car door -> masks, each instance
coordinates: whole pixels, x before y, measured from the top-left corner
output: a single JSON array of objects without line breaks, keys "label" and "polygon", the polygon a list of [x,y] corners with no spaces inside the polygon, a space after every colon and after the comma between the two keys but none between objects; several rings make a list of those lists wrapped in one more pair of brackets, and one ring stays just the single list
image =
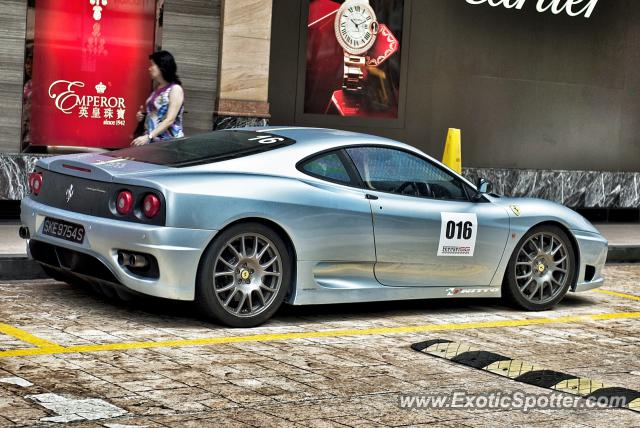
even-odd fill
[{"label": "car door", "polygon": [[458,177],[429,160],[397,148],[376,146],[346,148],[362,180],[370,201],[373,219],[376,254],[375,274],[378,281],[386,286],[476,286],[489,284],[503,255],[509,231],[509,219],[506,210],[485,200],[474,202],[468,197],[472,189]]},{"label": "car door", "polygon": [[304,207],[298,209],[299,217],[296,222],[300,225],[297,237],[307,248],[306,254],[307,260],[330,262],[349,262],[360,267],[363,272],[367,271],[373,280],[373,267],[376,262],[372,220],[369,202],[366,198],[357,173],[346,154],[337,149],[320,153],[299,162],[297,166],[298,170],[312,179],[303,181],[316,190],[306,195],[302,195]]}]

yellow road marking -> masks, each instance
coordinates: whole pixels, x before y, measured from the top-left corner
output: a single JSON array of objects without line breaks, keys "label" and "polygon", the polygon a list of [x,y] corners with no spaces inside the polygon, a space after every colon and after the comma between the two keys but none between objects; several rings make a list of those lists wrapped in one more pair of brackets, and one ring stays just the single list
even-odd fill
[{"label": "yellow road marking", "polygon": [[58,346],[54,348],[36,348],[0,351],[0,358],[9,357],[91,352],[137,349],[184,347],[250,342],[261,342],[332,337],[395,334],[487,328],[514,327],[551,324],[622,319],[631,319],[640,318],[640,312],[624,312],[620,313],[612,313],[570,316],[550,318],[539,318],[445,324],[433,324],[410,326],[388,327],[365,329],[352,329],[262,334],[242,336],[213,337],[209,338],[119,343],[71,346],[67,347]]},{"label": "yellow road marking", "polygon": [[42,349],[48,349],[46,350],[54,349],[58,350],[63,348],[61,346],[41,338],[35,336],[25,331],[10,325],[6,324],[0,323],[0,333],[13,337],[22,341],[30,344]]},{"label": "yellow road marking", "polygon": [[597,289],[593,291],[600,293],[631,300],[640,301],[640,296],[638,296],[630,294],[611,291],[607,290]]}]

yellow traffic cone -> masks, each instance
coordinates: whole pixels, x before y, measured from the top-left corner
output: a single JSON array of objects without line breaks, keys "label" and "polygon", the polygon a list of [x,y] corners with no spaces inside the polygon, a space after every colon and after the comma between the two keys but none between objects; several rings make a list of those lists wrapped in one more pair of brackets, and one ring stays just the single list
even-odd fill
[{"label": "yellow traffic cone", "polygon": [[461,129],[449,128],[446,141],[442,162],[450,168],[460,174],[462,172],[461,165]]}]

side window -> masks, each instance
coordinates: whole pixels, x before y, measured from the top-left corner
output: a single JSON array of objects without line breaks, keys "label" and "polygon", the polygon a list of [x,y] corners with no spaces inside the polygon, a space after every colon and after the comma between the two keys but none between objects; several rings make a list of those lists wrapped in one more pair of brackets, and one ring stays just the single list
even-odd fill
[{"label": "side window", "polygon": [[352,159],[366,187],[373,190],[410,196],[450,200],[468,200],[467,196],[458,178],[454,176],[425,160],[409,153],[399,150],[381,147],[357,147],[345,149]]},{"label": "side window", "polygon": [[346,168],[337,152],[332,152],[323,154],[306,161],[301,167],[302,171],[311,175],[331,181],[346,184],[351,184],[352,180]]}]

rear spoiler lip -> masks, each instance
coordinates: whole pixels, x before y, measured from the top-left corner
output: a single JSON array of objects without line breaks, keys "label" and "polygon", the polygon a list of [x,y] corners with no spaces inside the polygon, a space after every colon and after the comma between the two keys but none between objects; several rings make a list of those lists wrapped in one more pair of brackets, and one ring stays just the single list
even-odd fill
[{"label": "rear spoiler lip", "polygon": [[168,167],[159,165],[110,157],[92,153],[85,153],[76,155],[66,155],[40,159],[35,165],[39,167],[51,171],[82,178],[87,178],[98,181],[111,182],[116,181],[118,178],[134,174],[157,171]]}]

